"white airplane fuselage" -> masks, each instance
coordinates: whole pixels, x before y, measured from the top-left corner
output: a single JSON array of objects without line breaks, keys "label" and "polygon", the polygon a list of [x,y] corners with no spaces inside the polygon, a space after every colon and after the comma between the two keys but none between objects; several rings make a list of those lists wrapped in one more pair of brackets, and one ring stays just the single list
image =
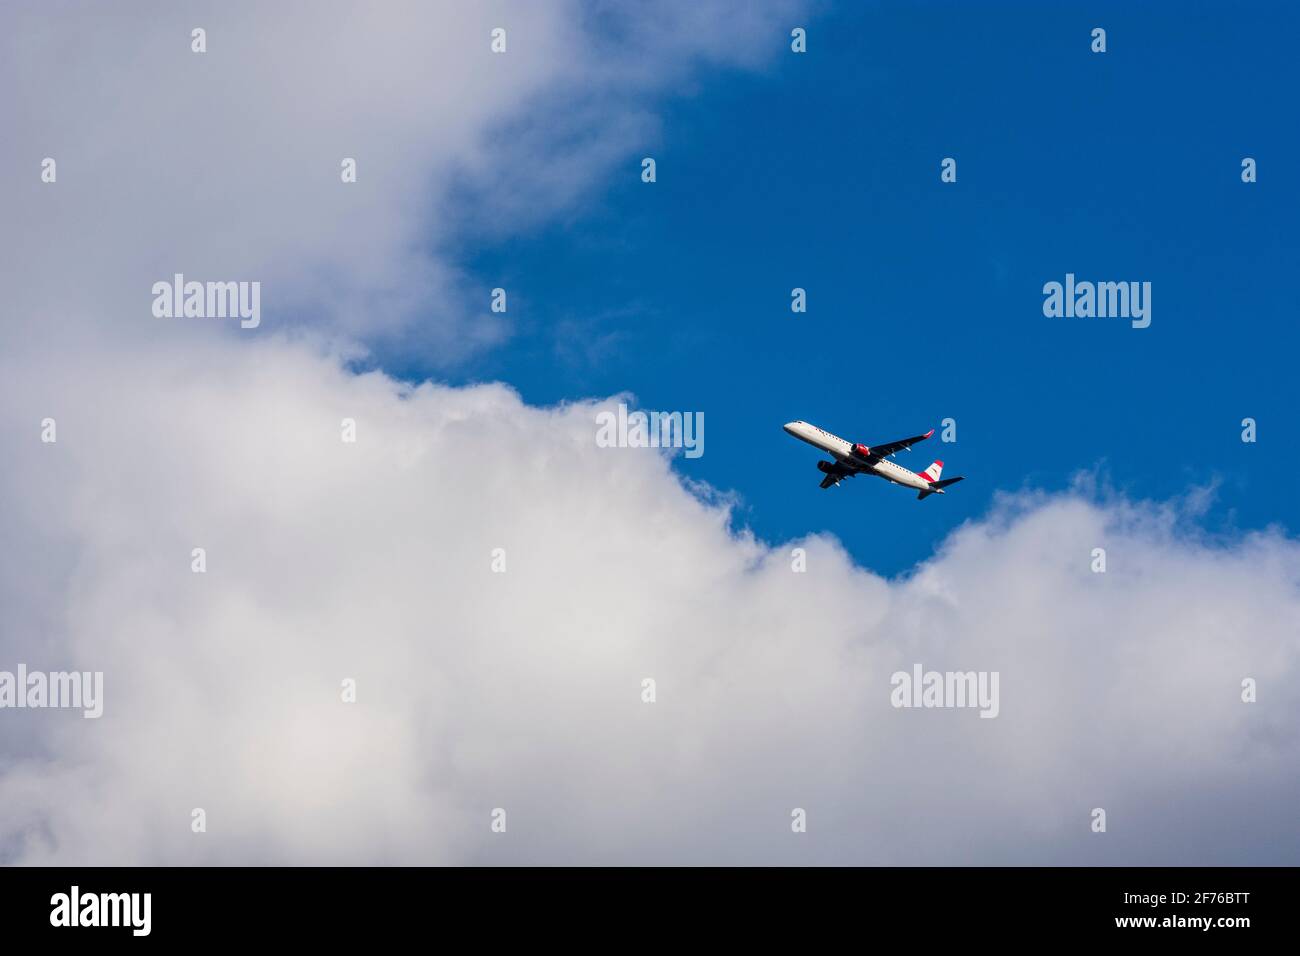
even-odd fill
[{"label": "white airplane fuselage", "polygon": [[[892,482],[919,490],[931,490],[931,483],[921,476],[886,459],[871,460],[855,451],[854,444],[804,421],[795,421],[782,426],[787,433],[831,455],[837,462],[862,474],[872,474]],[[940,489],[935,493],[943,493]]]}]

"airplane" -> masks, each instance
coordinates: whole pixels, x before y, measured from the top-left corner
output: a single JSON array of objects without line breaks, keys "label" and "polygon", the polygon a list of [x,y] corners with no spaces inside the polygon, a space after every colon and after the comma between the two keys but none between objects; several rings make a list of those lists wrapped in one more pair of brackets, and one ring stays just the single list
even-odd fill
[{"label": "airplane", "polygon": [[782,426],[785,432],[831,455],[834,461],[819,460],[816,465],[825,475],[820,485],[823,490],[838,485],[844,478],[864,474],[873,475],[904,486],[918,490],[918,501],[932,494],[945,494],[943,488],[963,480],[964,476],[940,480],[943,462],[937,459],[919,475],[890,461],[894,454],[933,436],[934,428],[924,434],[876,446],[851,443],[822,429],[803,421],[793,421]]}]

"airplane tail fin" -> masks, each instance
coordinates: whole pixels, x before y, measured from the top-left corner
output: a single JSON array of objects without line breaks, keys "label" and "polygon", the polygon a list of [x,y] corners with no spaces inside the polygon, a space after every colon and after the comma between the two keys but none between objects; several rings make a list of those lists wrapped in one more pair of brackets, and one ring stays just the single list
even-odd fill
[{"label": "airplane tail fin", "polygon": [[919,475],[929,482],[933,483],[939,481],[943,466],[943,461],[937,459]]},{"label": "airplane tail fin", "polygon": [[918,500],[922,500],[929,495],[936,493],[943,494],[943,488],[963,480],[965,476],[956,477],[939,481],[931,481],[929,489],[919,491],[918,496]]}]

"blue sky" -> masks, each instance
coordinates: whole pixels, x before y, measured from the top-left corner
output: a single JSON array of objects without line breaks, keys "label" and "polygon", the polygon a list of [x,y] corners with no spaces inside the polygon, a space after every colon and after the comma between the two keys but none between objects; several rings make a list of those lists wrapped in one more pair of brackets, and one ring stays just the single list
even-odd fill
[{"label": "blue sky", "polygon": [[[534,404],[632,391],[643,408],[705,412],[706,454],[677,464],[683,473],[740,495],[736,519],[771,541],[824,529],[838,534],[862,563],[886,574],[905,571],[964,519],[981,515],[997,489],[1060,488],[1079,470],[1101,466],[1115,486],[1136,497],[1165,498],[1216,481],[1220,488],[1206,522],[1214,531],[1297,523],[1297,502],[1278,481],[1299,468],[1290,419],[1296,188],[1290,165],[1298,151],[1291,99],[1296,14],[1282,5],[1229,14],[1198,4],[1092,5],[1085,11],[1035,3],[980,10],[966,4],[849,4],[809,21],[809,53],[781,53],[760,73],[717,72],[663,96],[661,137],[629,156],[611,180],[591,182],[582,203],[563,222],[459,253],[475,281],[509,289],[513,333],[505,346],[456,371],[452,381],[504,380]],[[928,500],[867,480],[820,492],[815,452],[783,434],[780,424],[799,417],[871,444],[924,431],[949,416],[957,421],[956,444],[927,443],[900,460],[917,471],[936,456],[968,480],[947,497]],[[1081,279],[1152,282],[1152,325],[1139,331],[1121,319],[1050,319],[1042,316],[1042,285],[1071,271]],[[1246,155],[1259,161],[1259,182],[1242,184],[1239,165]],[[657,158],[658,183],[639,181],[641,155]],[[790,289],[807,288],[808,313],[790,313]],[[940,183],[940,160],[957,159],[958,182]],[[1093,26],[1107,29],[1107,53],[1089,50]],[[419,377],[428,370],[389,356],[388,368]],[[1240,421],[1258,420],[1259,442],[1243,444]]]}]

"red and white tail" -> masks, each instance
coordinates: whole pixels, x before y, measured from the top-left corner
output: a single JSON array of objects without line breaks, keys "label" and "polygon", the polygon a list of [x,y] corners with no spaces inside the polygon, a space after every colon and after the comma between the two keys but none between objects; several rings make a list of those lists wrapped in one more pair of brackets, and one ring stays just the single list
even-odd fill
[{"label": "red and white tail", "polygon": [[940,460],[936,460],[930,466],[920,473],[920,477],[929,482],[939,481],[944,463]]}]

